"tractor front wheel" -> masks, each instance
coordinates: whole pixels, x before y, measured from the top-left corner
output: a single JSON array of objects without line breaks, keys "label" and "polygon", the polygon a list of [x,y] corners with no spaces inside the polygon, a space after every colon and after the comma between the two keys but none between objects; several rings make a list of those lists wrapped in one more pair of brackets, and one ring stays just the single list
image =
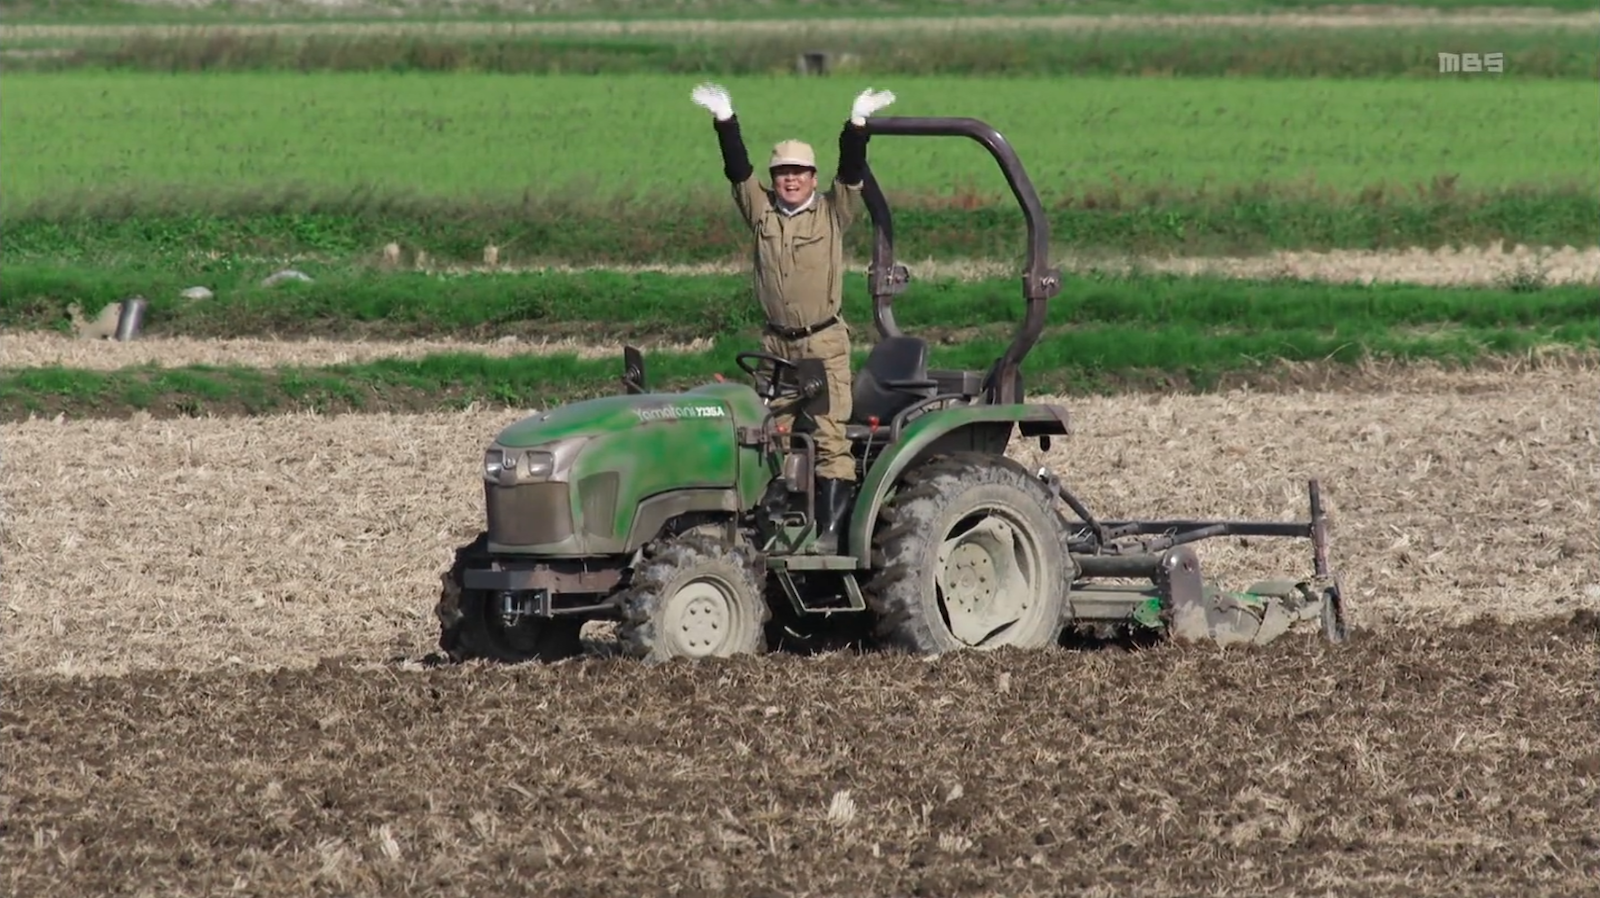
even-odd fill
[{"label": "tractor front wheel", "polygon": [[582,654],[581,620],[525,618],[512,622],[506,621],[500,613],[493,593],[480,590],[467,590],[462,587],[463,570],[472,555],[483,550],[484,538],[481,534],[475,541],[457,549],[452,567],[441,576],[441,596],[435,612],[441,623],[439,645],[451,660],[458,662],[476,659],[485,659],[503,663],[518,663],[537,660],[551,662]]},{"label": "tractor front wheel", "polygon": [[1042,648],[1056,644],[1070,617],[1066,534],[1043,486],[1020,465],[1004,457],[978,453],[962,453],[934,458],[909,472],[881,513],[874,532],[874,579],[867,585],[866,600],[877,619],[876,636],[890,646],[922,654],[1003,647]]},{"label": "tractor front wheel", "polygon": [[655,663],[675,658],[704,658],[760,653],[766,650],[766,624],[771,615],[762,592],[766,574],[752,548],[743,542],[731,546],[724,539],[703,531],[695,531],[658,543],[639,566],[621,602],[622,619],[618,628],[619,643],[626,655]]}]

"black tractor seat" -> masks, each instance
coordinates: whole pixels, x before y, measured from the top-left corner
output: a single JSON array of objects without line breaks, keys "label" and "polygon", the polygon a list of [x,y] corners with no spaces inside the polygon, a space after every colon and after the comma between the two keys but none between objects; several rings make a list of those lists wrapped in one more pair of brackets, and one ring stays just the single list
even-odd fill
[{"label": "black tractor seat", "polygon": [[846,437],[853,440],[866,440],[871,434],[870,420],[876,418],[881,439],[895,416],[918,401],[942,394],[957,393],[966,396],[976,395],[981,389],[982,376],[966,371],[929,371],[927,367],[928,345],[924,339],[908,336],[884,338],[874,345],[860,371],[853,378],[852,413],[846,424]]}]

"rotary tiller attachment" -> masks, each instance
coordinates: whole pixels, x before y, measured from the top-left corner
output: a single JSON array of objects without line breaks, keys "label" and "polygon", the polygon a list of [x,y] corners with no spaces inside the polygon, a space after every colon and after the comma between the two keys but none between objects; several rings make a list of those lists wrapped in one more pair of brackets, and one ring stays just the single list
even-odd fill
[{"label": "rotary tiller attachment", "polygon": [[[1041,467],[1038,476],[1078,517],[1066,519],[1070,533],[1068,547],[1076,572],[1069,594],[1075,624],[1107,637],[1120,630],[1160,631],[1178,642],[1210,641],[1219,644],[1266,644],[1303,625],[1316,625],[1328,642],[1343,643],[1348,637],[1341,583],[1328,567],[1327,525],[1317,480],[1308,483],[1310,514],[1308,521],[1274,522],[1193,520],[1130,521],[1098,521],[1050,470]],[[1241,593],[1224,590],[1203,580],[1199,558],[1190,544],[1218,536],[1290,537],[1310,539],[1313,545],[1312,576],[1304,579],[1289,578],[1260,581]],[[1131,584],[1104,582],[1115,578],[1145,581]]]}]

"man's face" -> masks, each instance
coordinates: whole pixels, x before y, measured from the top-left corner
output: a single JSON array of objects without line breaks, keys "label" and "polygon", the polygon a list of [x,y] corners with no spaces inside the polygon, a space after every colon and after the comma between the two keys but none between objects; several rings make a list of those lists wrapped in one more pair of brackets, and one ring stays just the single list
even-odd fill
[{"label": "man's face", "polygon": [[817,178],[814,170],[798,166],[779,166],[771,170],[775,189],[779,197],[790,206],[796,206],[808,200],[816,188]]}]

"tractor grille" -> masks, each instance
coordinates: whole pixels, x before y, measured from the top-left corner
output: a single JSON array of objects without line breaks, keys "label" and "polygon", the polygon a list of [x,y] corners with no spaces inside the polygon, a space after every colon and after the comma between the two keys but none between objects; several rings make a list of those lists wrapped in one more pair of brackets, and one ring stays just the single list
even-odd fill
[{"label": "tractor grille", "polygon": [[585,534],[603,538],[609,536],[613,530],[620,478],[617,472],[605,472],[585,478],[577,484],[580,495],[582,522],[582,528]]},{"label": "tractor grille", "polygon": [[567,483],[538,483],[508,486],[485,483],[485,502],[489,541],[503,545],[528,546],[555,543],[569,538],[573,531]]}]

